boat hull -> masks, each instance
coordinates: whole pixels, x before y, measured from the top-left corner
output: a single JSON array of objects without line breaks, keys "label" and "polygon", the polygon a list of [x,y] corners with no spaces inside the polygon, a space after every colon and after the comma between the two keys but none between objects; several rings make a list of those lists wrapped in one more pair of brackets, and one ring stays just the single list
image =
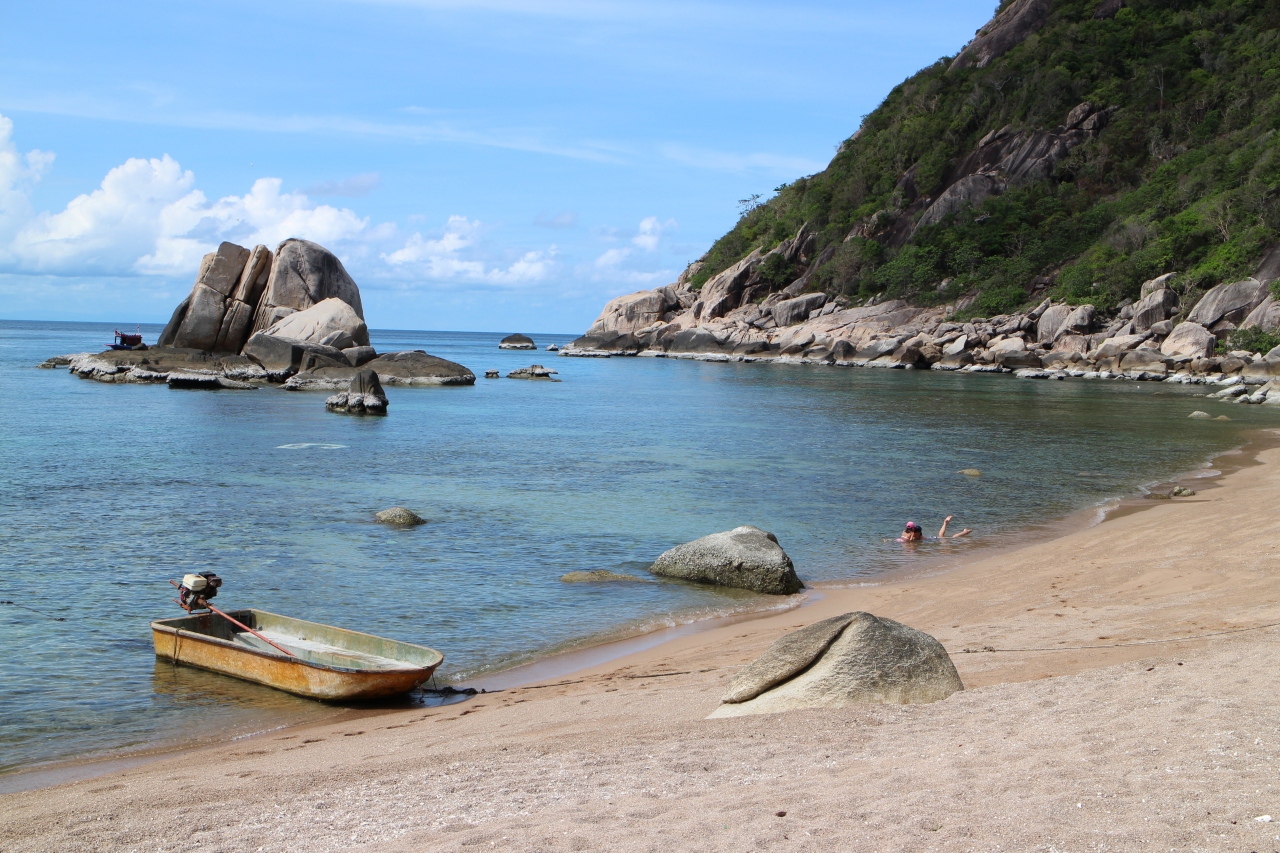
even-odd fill
[{"label": "boat hull", "polygon": [[[267,631],[289,649],[291,640],[303,642],[293,658],[269,647],[255,648],[248,644],[254,640],[213,613],[151,622],[156,657],[238,678],[313,699],[336,702],[368,700],[403,694],[427,681],[444,658],[432,649],[255,610],[238,610],[229,614],[258,631]],[[359,664],[373,659],[380,665],[366,667]]]}]

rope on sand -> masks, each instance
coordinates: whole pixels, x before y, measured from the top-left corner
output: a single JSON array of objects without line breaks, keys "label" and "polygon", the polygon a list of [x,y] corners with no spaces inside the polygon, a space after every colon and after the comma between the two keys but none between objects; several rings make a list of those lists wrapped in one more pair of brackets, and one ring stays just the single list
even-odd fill
[{"label": "rope on sand", "polygon": [[1190,641],[1226,635],[1280,627],[1280,621],[1251,627],[1232,629],[1182,637],[1082,646],[1070,646],[1018,648],[994,648],[990,646],[984,646],[980,648],[964,648],[961,653],[1007,653],[1073,651],[1123,647],[1152,645]]}]

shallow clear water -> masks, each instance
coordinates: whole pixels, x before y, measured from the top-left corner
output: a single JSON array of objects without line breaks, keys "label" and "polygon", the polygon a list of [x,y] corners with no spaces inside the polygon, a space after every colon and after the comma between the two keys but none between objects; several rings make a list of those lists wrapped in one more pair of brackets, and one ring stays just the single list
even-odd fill
[{"label": "shallow clear water", "polygon": [[[105,325],[0,322],[0,598],[0,678],[0,769],[178,739],[197,726],[208,732],[246,731],[334,713],[333,709],[229,679],[155,661],[147,621],[179,614],[166,581],[189,571],[215,570],[226,580],[218,604],[264,609],[429,645],[446,654],[442,678],[456,678],[639,628],[769,604],[767,597],[674,583],[571,585],[558,580],[565,572],[602,568],[639,574],[663,549],[748,522],[775,532],[807,581],[873,577],[937,554],[888,543],[909,517],[932,531],[947,513],[976,530],[974,546],[994,541],[1185,470],[1238,443],[1242,428],[1280,422],[1278,409],[1207,402],[1196,389],[1132,382],[1034,382],[999,376],[639,359],[565,359],[546,352],[499,352],[499,334],[374,332],[379,351],[419,347],[482,372],[541,363],[560,371],[561,383],[481,379],[471,388],[389,388],[390,415],[382,420],[329,415],[318,393],[170,391],[166,386],[105,385],[34,367],[48,355],[100,349],[112,332]],[[401,503],[431,520],[413,531],[372,524],[373,512]],[[1194,408],[1230,414],[1230,423],[1186,419]],[[541,347],[571,336],[536,336]],[[979,479],[956,473],[972,466],[985,472]]]}]

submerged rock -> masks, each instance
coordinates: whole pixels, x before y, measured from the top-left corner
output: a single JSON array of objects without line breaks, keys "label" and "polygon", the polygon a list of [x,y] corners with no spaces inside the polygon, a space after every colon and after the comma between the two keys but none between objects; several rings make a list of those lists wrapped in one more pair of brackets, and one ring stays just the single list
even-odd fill
[{"label": "submerged rock", "polygon": [[380,523],[404,527],[424,524],[426,520],[412,511],[402,506],[395,506],[379,512],[375,514],[375,519]]},{"label": "submerged rock", "polygon": [[571,572],[561,576],[560,581],[567,583],[625,582],[646,583],[653,583],[650,580],[630,575],[617,573],[607,570],[592,570],[590,571],[579,571]]},{"label": "submerged rock", "polygon": [[854,612],[819,622],[781,638],[734,679],[713,718],[775,712],[804,708],[835,708],[864,703],[911,704],[936,702],[965,688],[945,648],[934,637],[895,621],[863,612]]},{"label": "submerged rock", "polygon": [[536,349],[536,343],[530,338],[522,334],[512,334],[502,339],[499,344],[499,349],[518,350],[532,350]]},{"label": "submerged rock", "polygon": [[792,561],[779,544],[775,536],[754,526],[742,526],[730,531],[713,534],[671,549],[659,556],[649,571],[660,576],[746,589],[767,594],[788,595],[799,591],[805,587],[796,574]]},{"label": "submerged rock", "polygon": [[978,477],[982,476],[982,471],[975,468],[967,468],[965,469],[961,469],[958,473],[965,476],[972,477]]}]

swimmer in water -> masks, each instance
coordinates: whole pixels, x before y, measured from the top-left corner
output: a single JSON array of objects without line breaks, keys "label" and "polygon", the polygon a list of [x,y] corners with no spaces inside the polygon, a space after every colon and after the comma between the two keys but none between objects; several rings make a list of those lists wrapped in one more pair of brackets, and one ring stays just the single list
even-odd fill
[{"label": "swimmer in water", "polygon": [[[902,534],[896,541],[902,543],[925,541],[922,528],[913,521],[907,521]],[[958,538],[967,536],[972,533],[972,529],[966,528],[950,537],[946,535],[947,527],[954,516],[947,516],[942,525],[936,539],[941,540],[948,538]]]}]

